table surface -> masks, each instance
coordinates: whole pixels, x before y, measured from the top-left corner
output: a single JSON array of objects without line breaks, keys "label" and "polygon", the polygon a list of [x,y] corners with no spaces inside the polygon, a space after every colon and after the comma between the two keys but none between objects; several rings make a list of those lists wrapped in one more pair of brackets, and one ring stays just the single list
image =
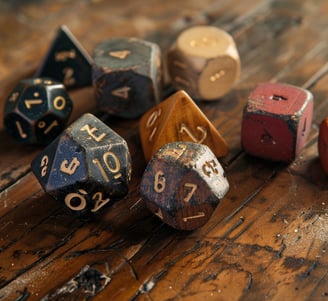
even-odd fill
[{"label": "table surface", "polygon": [[[123,120],[101,115],[104,121],[127,140],[133,161],[132,181],[129,194],[90,221],[79,219],[69,214],[65,208],[45,193],[31,171],[30,162],[43,148],[38,146],[22,146],[6,134],[1,121],[0,138],[0,300],[146,300],[323,300],[328,300],[328,180],[319,163],[317,148],[318,129],[321,122],[328,114],[327,98],[328,94],[328,2],[324,0],[262,0],[217,0],[135,1],[75,0],[69,1],[0,1],[0,99],[2,108],[8,94],[18,80],[32,76],[44,57],[59,26],[65,24],[91,55],[97,43],[112,37],[125,36],[142,38],[160,44],[164,55],[179,32],[190,26],[200,24],[213,24],[231,33],[235,40],[240,54],[242,66],[241,77],[232,90],[218,101],[197,104],[226,140],[229,146],[229,154],[220,160],[225,169],[231,189],[218,206],[208,223],[201,228],[191,232],[177,231],[164,224],[148,211],[140,197],[138,186],[146,164],[141,153],[138,126],[139,119]],[[259,82],[284,82],[309,89],[314,94],[314,115],[310,134],[305,147],[295,161],[290,164],[275,163],[247,156],[240,146],[240,128],[243,108],[249,94]],[[72,121],[86,111],[97,114],[92,86],[68,91],[74,102]],[[173,91],[168,80],[164,91]],[[0,120],[4,120],[1,109]]]}]

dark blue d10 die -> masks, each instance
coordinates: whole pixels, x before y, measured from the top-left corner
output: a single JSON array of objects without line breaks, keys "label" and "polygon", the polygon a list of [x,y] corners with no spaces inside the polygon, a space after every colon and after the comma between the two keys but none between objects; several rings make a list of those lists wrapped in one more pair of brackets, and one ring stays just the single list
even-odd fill
[{"label": "dark blue d10 die", "polygon": [[127,144],[125,140],[96,117],[91,114],[85,114],[77,120],[70,126],[54,141],[45,148],[32,162],[32,170],[45,191],[62,203],[73,212],[80,214],[94,213],[104,206],[116,200],[123,198],[128,192],[128,188],[131,178],[131,160]]},{"label": "dark blue d10 die", "polygon": [[63,84],[52,79],[48,78],[32,78],[21,80],[11,92],[6,101],[4,109],[4,125],[7,132],[19,142],[32,144],[36,143],[47,144],[53,140],[61,133],[65,126],[72,111],[73,105],[71,100]]},{"label": "dark blue d10 die", "polygon": [[125,118],[134,118],[139,116],[158,103],[162,99],[160,94],[162,78],[161,53],[159,46],[157,44],[143,40],[134,38],[113,38],[97,45],[94,52],[94,59],[92,69],[92,79],[96,97],[97,104],[99,109],[109,114]]}]

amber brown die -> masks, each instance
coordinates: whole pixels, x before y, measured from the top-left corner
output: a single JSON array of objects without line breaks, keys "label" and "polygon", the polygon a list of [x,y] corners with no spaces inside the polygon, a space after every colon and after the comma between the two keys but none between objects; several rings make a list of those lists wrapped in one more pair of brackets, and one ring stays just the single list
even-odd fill
[{"label": "amber brown die", "polygon": [[186,141],[204,144],[211,148],[211,149],[217,157],[221,157],[227,154],[228,150],[227,144],[219,132],[185,91],[180,90],[169,97],[143,115],[140,121],[139,131],[145,158],[147,162],[158,149],[165,144],[176,141]]},{"label": "amber brown die", "polygon": [[113,38],[97,45],[94,52],[94,62],[92,70],[92,77],[98,108],[103,111],[109,114],[125,118],[134,118],[139,116],[156,104],[160,101],[161,95],[162,72],[161,53],[159,46],[157,44],[136,38]]},{"label": "amber brown die", "polygon": [[85,114],[77,120],[70,126],[54,141],[43,150],[32,162],[32,170],[44,190],[57,200],[65,205],[70,211],[80,215],[90,214],[98,212],[102,207],[122,198],[128,193],[129,184],[131,177],[131,160],[127,144],[125,140],[100,120],[91,114]]},{"label": "amber brown die", "polygon": [[142,178],[140,186],[140,191],[144,201],[149,209],[166,223],[175,228],[183,230],[192,230],[200,227],[206,223],[221,200],[225,195],[230,187],[223,169],[219,162],[211,150],[205,145],[189,142],[173,142],[165,145],[159,149],[148,164]]},{"label": "amber brown die", "polygon": [[194,26],[182,32],[171,47],[167,56],[167,65],[172,84],[177,89],[183,89],[195,99],[210,101],[218,99],[227,93],[233,86],[240,74],[240,60],[237,48],[233,39],[228,33],[214,26]]}]

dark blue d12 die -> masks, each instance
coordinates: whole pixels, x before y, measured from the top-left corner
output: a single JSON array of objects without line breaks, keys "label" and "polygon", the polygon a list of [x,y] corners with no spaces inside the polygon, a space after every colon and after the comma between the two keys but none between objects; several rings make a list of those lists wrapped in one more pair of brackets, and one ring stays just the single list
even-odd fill
[{"label": "dark blue d12 die", "polygon": [[32,170],[39,181],[44,190],[72,211],[81,215],[84,214],[94,213],[106,205],[124,197],[128,193],[128,189],[131,178],[131,159],[126,141],[104,123],[93,115],[88,113],[84,115],[77,120],[70,126],[55,140],[42,151],[32,162]]},{"label": "dark blue d12 die", "polygon": [[46,145],[55,139],[64,129],[72,111],[73,105],[64,85],[61,83],[49,78],[28,78],[20,81],[9,95],[5,103],[4,112],[4,126],[7,132],[19,142],[24,143],[33,144],[37,143]]}]

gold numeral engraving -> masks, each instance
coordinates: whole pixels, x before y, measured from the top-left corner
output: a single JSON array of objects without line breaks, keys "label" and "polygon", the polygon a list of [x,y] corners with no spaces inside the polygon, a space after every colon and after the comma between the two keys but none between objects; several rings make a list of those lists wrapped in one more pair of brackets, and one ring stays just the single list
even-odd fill
[{"label": "gold numeral engraving", "polygon": [[191,131],[183,122],[180,127],[179,133],[184,133],[184,132],[191,138],[193,142],[197,143],[201,143],[205,140],[207,136],[207,132],[205,128],[201,126],[197,126],[196,129],[201,133],[201,137],[197,138]]},{"label": "gold numeral engraving", "polygon": [[154,190],[159,193],[163,192],[165,189],[166,184],[166,180],[162,171],[158,171],[155,175],[154,186]]},{"label": "gold numeral engraving", "polygon": [[[120,171],[121,165],[119,159],[116,154],[110,151],[109,151],[105,153],[104,152],[102,159],[106,167],[110,173],[114,174],[114,178],[117,179],[123,175],[118,171]],[[96,159],[93,159],[93,163],[95,163],[99,169],[105,181],[109,183],[110,179],[103,166],[98,158],[94,158]],[[113,158],[110,162],[109,158]]]},{"label": "gold numeral engraving", "polygon": [[19,96],[21,94],[19,92],[16,92],[12,93],[9,99],[10,102],[15,102]]},{"label": "gold numeral engraving", "polygon": [[189,202],[192,196],[196,190],[197,189],[197,185],[192,183],[186,183],[185,182],[184,187],[188,189],[187,194],[184,198],[184,202]]},{"label": "gold numeral engraving", "polygon": [[33,105],[39,105],[43,103],[43,100],[41,99],[29,99],[25,100],[25,105],[27,109],[31,109]]},{"label": "gold numeral engraving", "polygon": [[15,122],[19,135],[22,137],[20,138],[26,139],[28,136],[23,130],[21,123],[18,121]]},{"label": "gold numeral engraving", "polygon": [[80,164],[80,163],[76,157],[73,157],[72,161],[69,164],[67,160],[62,161],[60,168],[60,172],[61,171],[69,175],[73,175]]},{"label": "gold numeral engraving", "polygon": [[163,214],[161,209],[159,207],[158,209],[155,213],[155,215],[159,217],[161,219],[163,219]]},{"label": "gold numeral engraving", "polygon": [[[44,134],[48,135],[47,134],[55,127],[60,125],[59,124],[57,120],[55,120],[44,130]],[[41,129],[46,127],[46,122],[42,120],[38,122],[38,127]]]},{"label": "gold numeral engraving", "polygon": [[196,215],[192,216],[184,217],[183,220],[184,222],[188,222],[190,220],[196,219],[200,218],[205,217],[205,213],[203,212],[198,212]]},{"label": "gold numeral engraving", "polygon": [[167,148],[160,154],[163,156],[171,156],[177,159],[181,156],[186,149],[188,147],[184,144],[180,143],[177,148]]},{"label": "gold numeral engraving", "polygon": [[[77,193],[70,193],[66,195],[64,200],[67,207],[75,211],[80,211],[86,208],[87,204],[87,202],[85,196],[89,193],[83,189],[79,189]],[[91,210],[91,212],[96,212],[110,201],[110,199],[108,198],[103,199],[103,193],[101,192],[97,192],[92,195],[91,199],[95,202],[94,206]]]},{"label": "gold numeral engraving", "polygon": [[217,164],[214,159],[210,161],[206,161],[203,165],[202,168],[202,170],[205,175],[209,177],[213,174],[218,174],[218,172],[217,167],[216,169]]},{"label": "gold numeral engraving", "polygon": [[82,131],[86,131],[92,139],[93,138],[96,142],[100,142],[106,135],[106,133],[103,133],[98,136],[97,136],[93,133],[99,130],[95,127],[89,127],[91,126],[87,124],[83,126],[80,130]]},{"label": "gold numeral engraving", "polygon": [[108,54],[113,57],[123,60],[124,59],[131,54],[131,51],[127,50],[122,50],[120,51],[110,51]]},{"label": "gold numeral engraving", "polygon": [[76,53],[74,49],[71,49],[71,50],[56,52],[55,55],[55,60],[58,62],[62,62],[67,60],[68,59],[72,59],[76,58]]},{"label": "gold numeral engraving", "polygon": [[129,97],[129,92],[131,88],[127,86],[120,88],[112,91],[112,95],[125,99],[128,99]]},{"label": "gold numeral engraving", "polygon": [[157,121],[161,114],[162,110],[159,108],[151,113],[151,114],[147,120],[146,124],[146,128],[150,128],[154,126],[154,127],[148,139],[150,140],[148,141],[152,141],[155,134],[157,130],[157,126],[155,126],[154,125],[156,121]]},{"label": "gold numeral engraving", "polygon": [[44,155],[41,160],[41,165],[40,163],[41,171],[41,176],[44,177],[47,173],[48,166],[49,160],[48,156],[46,155]]},{"label": "gold numeral engraving", "polygon": [[55,109],[60,111],[64,109],[66,105],[66,100],[65,98],[61,96],[58,96],[54,99],[53,104]]},{"label": "gold numeral engraving", "polygon": [[[84,209],[86,207],[87,203],[85,197],[83,196],[88,194],[87,193],[85,190],[81,189],[80,188],[79,193],[70,193],[66,195],[64,200],[67,207],[75,211],[80,211]],[[74,199],[74,203],[73,201]]]},{"label": "gold numeral engraving", "polygon": [[109,202],[110,200],[109,198],[105,199],[103,199],[103,195],[102,192],[97,192],[92,196],[92,200],[96,201],[95,202],[94,208],[90,210],[92,211],[90,212],[95,212],[97,211]]},{"label": "gold numeral engraving", "polygon": [[63,82],[66,86],[70,86],[75,84],[76,81],[74,77],[74,69],[69,67],[65,68],[63,70],[64,77]]}]

